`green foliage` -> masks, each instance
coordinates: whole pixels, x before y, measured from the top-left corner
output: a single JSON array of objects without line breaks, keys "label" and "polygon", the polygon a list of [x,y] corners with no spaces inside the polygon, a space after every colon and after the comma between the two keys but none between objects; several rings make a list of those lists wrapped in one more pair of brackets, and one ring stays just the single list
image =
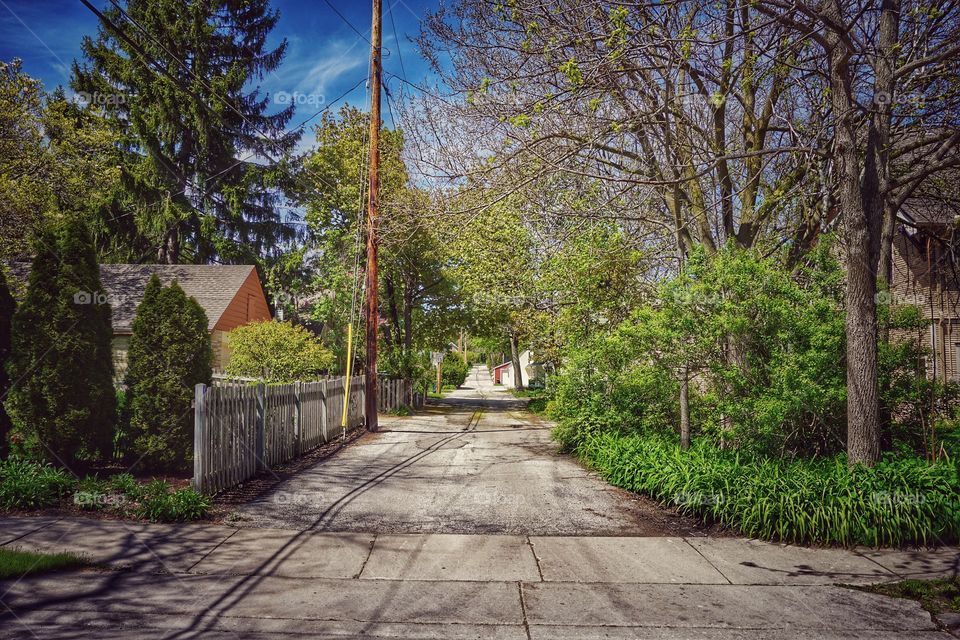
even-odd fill
[{"label": "green foliage", "polygon": [[198,493],[191,488],[173,489],[167,481],[160,479],[141,484],[129,473],[119,474],[107,479],[89,475],[78,481],[59,467],[17,458],[0,461],[0,510],[33,510],[61,505],[69,498],[70,504],[83,510],[110,510],[118,514],[162,522],[186,521],[204,518],[210,506],[209,498]]},{"label": "green foliage", "polygon": [[186,470],[192,462],[193,418],[191,407],[195,384],[210,384],[212,354],[206,314],[196,300],[188,298],[176,282],[165,288],[154,275],[147,285],[143,299],[137,309],[128,354],[128,368],[126,382],[128,393],[128,421],[126,431],[128,442],[123,449],[135,464],[154,469]]},{"label": "green foliage", "polygon": [[[845,448],[846,392],[844,311],[842,305],[842,272],[830,253],[829,242],[824,242],[794,272],[783,269],[776,260],[752,252],[727,248],[710,257],[696,250],[683,274],[664,283],[652,300],[616,326],[601,331],[599,326],[575,336],[553,389],[550,411],[565,431],[623,429],[645,433],[669,433],[679,429],[679,373],[685,369],[690,379],[691,423],[696,436],[743,451],[775,456],[831,455]],[[880,325],[892,338],[879,346],[880,388],[884,417],[883,443],[885,451],[904,446],[929,457],[957,451],[956,409],[960,400],[958,385],[945,385],[928,380],[921,366],[923,351],[917,337],[925,325],[917,307],[880,307]]]},{"label": "green foliage", "polygon": [[155,480],[141,487],[135,512],[137,516],[156,522],[171,522],[196,520],[205,516],[210,506],[209,498],[197,492],[191,488],[172,490],[167,482],[163,480]]},{"label": "green foliage", "polygon": [[835,291],[827,286],[839,269],[835,263],[820,264],[799,276],[782,269],[775,261],[752,252],[724,249],[711,257],[695,251],[685,272],[664,284],[650,304],[638,308],[627,320],[606,331],[595,331],[582,337],[570,352],[556,386],[550,412],[562,422],[575,422],[592,431],[613,428],[651,433],[675,431],[679,423],[679,372],[686,369],[691,380],[691,419],[698,434],[740,449],[772,453],[829,453],[843,448],[845,404],[844,341],[843,315]]},{"label": "green foliage", "polygon": [[35,244],[36,253],[26,296],[13,315],[11,356],[8,366],[9,377],[18,381],[7,397],[6,408],[21,438],[36,444],[35,455],[62,464],[108,457],[111,450],[116,414],[111,347],[112,334],[110,308],[100,282],[98,265],[87,227],[74,215],[56,226],[45,229]]},{"label": "green foliage", "polygon": [[515,397],[522,398],[529,398],[527,405],[527,410],[538,415],[545,415],[550,396],[545,389],[529,389],[521,390],[511,389],[510,391]]},{"label": "green foliage", "polygon": [[[7,283],[3,268],[0,266],[0,398],[5,397],[10,386],[10,379],[7,373],[6,364],[11,352],[11,324],[16,305]],[[12,424],[10,419],[5,410],[2,403],[0,403],[0,458],[6,457],[9,447],[8,438]]]},{"label": "green foliage", "polygon": [[251,323],[233,330],[229,336],[230,359],[226,371],[229,375],[262,379],[268,382],[283,383],[315,379],[334,365],[333,356],[309,330],[287,322],[273,321]]},{"label": "green foliage", "polygon": [[445,354],[441,367],[441,375],[443,386],[449,385],[455,388],[462,386],[466,381],[469,371],[468,365],[463,361],[462,357],[459,353],[449,352]]},{"label": "green foliage", "polygon": [[952,544],[960,538],[960,482],[956,466],[948,462],[932,465],[914,457],[899,458],[888,455],[873,468],[856,467],[850,471],[845,456],[791,461],[766,457],[742,451],[721,450],[703,439],[685,452],[674,437],[606,432],[568,431],[558,433],[565,446],[598,471],[611,484],[649,496],[684,513],[695,514],[706,521],[723,523],[745,536],[786,542],[881,546]]},{"label": "green foliage", "polygon": [[62,469],[48,464],[30,461],[14,457],[0,462],[0,510],[21,510],[37,509],[55,505],[63,498],[74,484],[74,479]]}]

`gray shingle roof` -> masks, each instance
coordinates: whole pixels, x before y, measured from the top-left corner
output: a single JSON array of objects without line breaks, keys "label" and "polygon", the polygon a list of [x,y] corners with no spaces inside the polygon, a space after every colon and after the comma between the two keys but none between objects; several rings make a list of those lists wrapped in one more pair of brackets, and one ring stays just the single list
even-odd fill
[{"label": "gray shingle roof", "polygon": [[[136,308],[142,299],[146,285],[153,274],[157,274],[163,284],[168,285],[175,280],[188,296],[195,298],[204,309],[208,318],[208,330],[212,330],[255,267],[251,265],[204,265],[100,264],[101,281],[112,309],[113,330],[115,334],[131,334]],[[26,263],[16,263],[10,266],[13,276],[26,282],[29,276],[30,265]]]}]

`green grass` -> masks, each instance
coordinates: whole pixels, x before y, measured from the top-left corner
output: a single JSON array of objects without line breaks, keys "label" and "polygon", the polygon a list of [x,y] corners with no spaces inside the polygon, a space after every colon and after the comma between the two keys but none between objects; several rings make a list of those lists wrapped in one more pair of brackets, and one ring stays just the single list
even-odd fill
[{"label": "green grass", "polygon": [[893,597],[918,601],[924,609],[935,614],[945,612],[960,612],[960,578],[954,577],[941,579],[925,580],[907,580],[897,583],[852,587],[865,591]]},{"label": "green grass", "polygon": [[520,398],[529,398],[530,400],[527,405],[527,409],[534,414],[542,415],[546,413],[547,405],[549,399],[545,389],[525,389],[523,390],[509,389],[510,393],[515,397]]},{"label": "green grass", "polygon": [[81,567],[89,564],[84,558],[68,553],[42,554],[12,549],[0,548],[0,579],[17,578],[25,575]]},{"label": "green grass", "polygon": [[406,417],[412,415],[412,410],[406,404],[402,404],[397,407],[391,409],[387,411],[387,414],[393,416]]},{"label": "green grass", "polygon": [[887,458],[870,469],[859,467],[849,470],[844,456],[810,460],[785,460],[748,455],[741,452],[719,449],[701,440],[684,452],[674,438],[610,432],[579,433],[562,426],[555,431],[556,438],[613,485],[649,496],[684,513],[694,515],[708,522],[719,522],[746,536],[788,542],[839,545],[895,546],[951,544],[960,539],[960,483],[957,469],[952,463],[930,464],[919,458]]}]

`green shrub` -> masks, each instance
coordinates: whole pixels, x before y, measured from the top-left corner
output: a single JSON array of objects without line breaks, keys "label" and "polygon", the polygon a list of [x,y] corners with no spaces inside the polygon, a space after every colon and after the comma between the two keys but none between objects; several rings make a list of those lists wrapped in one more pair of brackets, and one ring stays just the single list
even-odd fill
[{"label": "green shrub", "polygon": [[13,509],[21,510],[37,509],[56,505],[74,485],[74,479],[63,470],[52,465],[15,458],[11,458],[0,462],[0,509],[8,510]]},{"label": "green shrub", "polygon": [[[10,386],[10,379],[7,373],[6,364],[11,352],[11,322],[15,309],[15,301],[9,289],[2,266],[0,266],[0,398],[5,397]],[[6,457],[9,452],[9,444],[8,440],[12,424],[1,401],[0,403],[0,458]]]},{"label": "green shrub", "polygon": [[188,468],[192,461],[193,419],[191,408],[195,384],[210,384],[212,354],[206,314],[196,300],[188,298],[176,282],[166,288],[154,274],[147,285],[143,300],[137,309],[128,354],[127,390],[128,416],[124,450],[134,463],[152,469],[184,470]]},{"label": "green shrub", "polygon": [[333,354],[323,347],[319,339],[305,328],[281,321],[264,321],[251,323],[233,330],[229,336],[229,346],[231,350],[231,357],[226,370],[229,375],[262,379],[268,382],[283,383],[315,379],[333,366]]},{"label": "green shrub", "polygon": [[171,491],[168,483],[163,480],[155,480],[140,488],[139,503],[135,511],[137,516],[153,521],[164,522],[187,521],[199,519],[205,516],[210,506],[209,498],[197,492],[191,488],[187,488]]},{"label": "green shrub", "polygon": [[453,352],[448,352],[444,357],[441,368],[441,374],[443,385],[450,385],[457,388],[463,385],[467,378],[469,370],[468,364],[464,363],[461,355]]},{"label": "green shrub", "polygon": [[36,253],[25,298],[13,315],[11,355],[7,371],[18,382],[7,395],[6,408],[20,438],[37,443],[35,454],[58,464],[109,457],[116,418],[111,347],[112,334],[110,308],[101,285],[95,251],[86,226],[75,217],[70,217],[63,224],[43,230],[35,246]]},{"label": "green shrub", "polygon": [[73,504],[84,510],[100,510],[115,506],[120,502],[120,498],[112,491],[111,483],[107,480],[101,480],[95,475],[85,477],[75,484],[73,498]]},{"label": "green shrub", "polygon": [[915,457],[895,457],[889,454],[873,468],[857,467],[849,471],[845,455],[811,460],[786,460],[717,448],[705,441],[696,442],[690,450],[683,451],[674,437],[569,429],[556,433],[566,446],[614,485],[649,496],[680,511],[729,526],[742,535],[784,542],[882,546],[953,544],[960,539],[960,486],[956,465],[946,462],[931,465]]},{"label": "green shrub", "polygon": [[122,493],[134,499],[140,496],[141,486],[131,474],[127,473],[123,473],[112,476],[108,482],[111,490]]}]

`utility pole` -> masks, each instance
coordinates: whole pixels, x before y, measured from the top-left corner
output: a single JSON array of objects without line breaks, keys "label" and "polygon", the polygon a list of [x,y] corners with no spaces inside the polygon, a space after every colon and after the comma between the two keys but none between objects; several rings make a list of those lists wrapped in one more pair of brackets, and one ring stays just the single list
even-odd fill
[{"label": "utility pole", "polygon": [[381,84],[381,0],[372,0],[371,67],[370,157],[369,178],[367,240],[366,325],[365,415],[367,431],[378,431],[378,392],[377,359],[379,320],[378,299],[378,279],[377,268],[378,246],[379,137],[381,121],[380,112]]}]

